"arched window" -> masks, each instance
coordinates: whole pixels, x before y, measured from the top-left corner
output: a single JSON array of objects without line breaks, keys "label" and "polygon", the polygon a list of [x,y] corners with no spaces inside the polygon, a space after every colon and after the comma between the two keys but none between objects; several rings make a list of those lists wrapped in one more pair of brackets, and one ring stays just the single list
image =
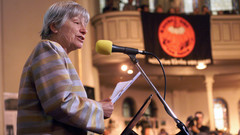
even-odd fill
[{"label": "arched window", "polygon": [[154,101],[152,100],[148,108],[146,109],[145,114],[146,115],[152,117],[157,117],[157,107]]},{"label": "arched window", "polygon": [[218,98],[214,99],[214,113],[215,125],[216,129],[226,131],[228,130],[228,109],[226,101],[221,98]]},{"label": "arched window", "polygon": [[123,116],[126,117],[133,117],[135,113],[135,105],[136,107],[134,100],[133,99],[128,97],[129,98],[125,98],[123,104]]}]

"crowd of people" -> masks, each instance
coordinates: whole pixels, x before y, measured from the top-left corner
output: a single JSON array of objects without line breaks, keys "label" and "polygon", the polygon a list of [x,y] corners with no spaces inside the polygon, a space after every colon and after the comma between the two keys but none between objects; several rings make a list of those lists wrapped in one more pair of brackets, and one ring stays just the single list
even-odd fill
[{"label": "crowd of people", "polygon": [[[144,4],[142,5],[133,5],[133,0],[128,0],[128,3],[125,3],[123,9],[121,10],[126,11],[137,11],[150,12],[149,5]],[[155,8],[154,12],[156,13],[160,13],[177,14],[184,14],[184,12],[181,12],[180,7],[170,7],[165,13],[164,8],[162,5],[157,5]],[[208,6],[204,5],[203,6],[199,8],[199,7],[194,8],[192,13],[189,14],[196,15],[212,15],[212,12],[210,11]],[[104,13],[112,11],[119,11],[119,9],[115,7],[114,6],[113,0],[106,0],[106,6],[103,10],[103,14]],[[217,15],[232,14],[237,14],[237,12],[233,10],[234,11],[217,11]]]}]

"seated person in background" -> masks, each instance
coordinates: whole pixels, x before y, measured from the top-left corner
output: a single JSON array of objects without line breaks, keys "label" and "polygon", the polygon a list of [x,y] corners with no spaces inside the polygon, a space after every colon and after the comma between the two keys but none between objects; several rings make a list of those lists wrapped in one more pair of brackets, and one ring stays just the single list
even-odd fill
[{"label": "seated person in background", "polygon": [[128,0],[128,3],[124,5],[124,6],[123,10],[126,11],[132,11],[136,10],[136,7],[132,5],[133,0]]},{"label": "seated person in background", "polygon": [[175,14],[176,13],[175,8],[171,7],[170,9],[169,7],[168,13],[171,14]]},{"label": "seated person in background", "polygon": [[207,6],[203,5],[202,8],[202,14],[205,15],[211,15],[211,13],[208,8]]},{"label": "seated person in background", "polygon": [[160,133],[157,135],[168,135],[168,134],[164,128],[161,128]]},{"label": "seated person in background", "polygon": [[203,125],[203,120],[204,114],[200,111],[199,111],[195,113],[195,117],[194,118],[190,117],[188,119],[186,125],[189,129],[190,133],[191,131],[193,135],[196,135],[200,133],[203,134],[208,134],[209,132],[209,127]]},{"label": "seated person in background", "polygon": [[223,11],[223,14],[238,14],[238,11],[234,10],[229,10],[231,11]]},{"label": "seated person in background", "polygon": [[222,11],[217,11],[218,16],[219,15],[223,15],[225,13]]},{"label": "seated person in background", "polygon": [[234,11],[234,9],[230,12],[233,14],[239,14],[239,11],[235,9]]},{"label": "seated person in background", "polygon": [[113,5],[113,0],[106,0],[106,6],[103,10],[103,14],[104,13],[112,11],[117,11],[117,7],[116,9]]},{"label": "seated person in background", "polygon": [[175,8],[175,13],[177,14],[181,14],[180,8],[178,7]]},{"label": "seated person in background", "polygon": [[147,5],[142,5],[141,7],[141,11],[145,12],[149,12],[149,6]]},{"label": "seated person in background", "polygon": [[217,135],[219,134],[215,131],[212,131],[207,134],[209,135]]},{"label": "seated person in background", "polygon": [[196,6],[196,8],[194,8],[193,15],[199,15],[200,13],[199,14],[199,10]]},{"label": "seated person in background", "polygon": [[223,11],[223,14],[231,14],[230,11],[226,10],[227,11]]},{"label": "seated person in background", "polygon": [[163,10],[162,5],[158,5],[155,10],[156,13],[163,13]]},{"label": "seated person in background", "polygon": [[140,12],[142,11],[142,9],[139,5],[137,8],[136,6],[136,10]]}]

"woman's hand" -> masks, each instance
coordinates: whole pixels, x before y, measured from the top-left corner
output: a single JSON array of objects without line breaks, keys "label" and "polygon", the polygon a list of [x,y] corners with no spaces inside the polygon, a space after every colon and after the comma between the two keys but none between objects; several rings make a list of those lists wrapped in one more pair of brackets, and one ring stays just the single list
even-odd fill
[{"label": "woman's hand", "polygon": [[104,119],[110,118],[110,117],[112,113],[114,108],[113,103],[112,103],[110,98],[106,98],[108,99],[101,100],[100,102],[102,106],[104,113]]}]

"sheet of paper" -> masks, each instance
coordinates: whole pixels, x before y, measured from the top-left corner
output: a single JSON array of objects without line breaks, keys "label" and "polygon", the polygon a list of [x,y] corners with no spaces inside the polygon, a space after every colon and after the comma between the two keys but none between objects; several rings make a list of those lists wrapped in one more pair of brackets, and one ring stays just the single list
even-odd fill
[{"label": "sheet of paper", "polygon": [[112,101],[112,103],[115,103],[120,97],[131,85],[141,74],[141,72],[138,72],[132,80],[121,82],[118,83],[115,88],[110,98]]}]

